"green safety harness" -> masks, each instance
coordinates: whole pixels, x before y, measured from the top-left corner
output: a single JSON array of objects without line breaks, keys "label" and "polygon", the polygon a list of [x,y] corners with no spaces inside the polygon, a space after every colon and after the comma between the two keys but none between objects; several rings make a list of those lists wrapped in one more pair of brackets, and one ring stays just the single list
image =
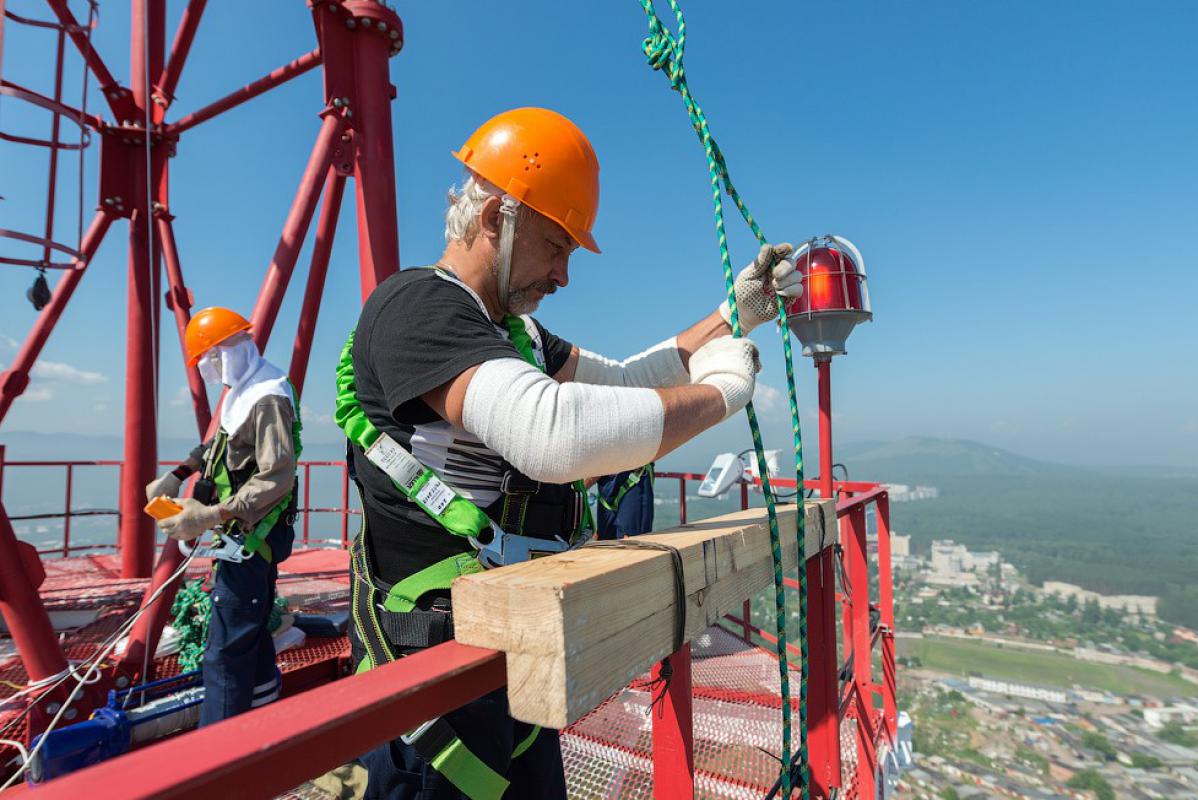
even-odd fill
[{"label": "green safety harness", "polygon": [[[787,617],[780,534],[776,506],[758,422],[752,402],[747,405],[746,410],[768,514],[774,569],[776,639],[783,721],[780,786],[782,797],[790,797],[795,775],[803,800],[807,800],[809,793],[807,738],[808,654],[807,619],[807,581],[802,556],[805,552],[805,515],[802,509],[804,478],[801,432],[793,367],[793,357],[785,304],[780,295],[777,300],[786,371],[789,406],[793,430],[799,510],[796,514],[799,561],[798,571],[801,666],[797,763],[792,770],[790,684],[786,625]],[[652,0],[638,0],[647,17],[649,34],[641,46],[651,68],[663,72],[682,99],[692,126],[702,143],[708,164],[718,244],[722,262],[733,336],[742,336],[734,289],[734,276],[726,238],[722,197],[725,192],[733,202],[759,242],[766,245],[767,239],[732,184],[724,158],[710,131],[706,118],[688,87],[683,61],[686,35],[684,15],[677,0],[668,0],[677,22],[677,35],[673,34],[658,17]]]},{"label": "green safety harness", "polygon": [[[334,418],[351,443],[362,448],[368,460],[389,476],[395,488],[451,534],[468,539],[476,552],[452,555],[382,590],[373,573],[365,520],[351,547],[351,610],[364,654],[355,671],[360,673],[403,656],[390,644],[400,639],[424,647],[453,637],[450,614],[417,609],[419,598],[436,590],[448,590],[455,578],[494,566],[571,548],[585,542],[594,528],[582,480],[573,485],[584,506],[569,540],[550,541],[505,533],[503,525],[522,522],[528,508],[528,496],[506,495],[500,514],[502,525],[496,525],[481,508],[462,496],[369,420],[357,397],[352,355],[355,332],[351,332],[343,349],[336,373],[336,402]],[[508,781],[470,751],[444,719],[439,716],[400,738],[472,800],[498,800],[507,789]],[[510,340],[525,361],[543,370],[524,318],[506,314],[503,323]],[[512,759],[519,757],[533,744],[541,729],[537,725],[513,750]]]},{"label": "green safety harness", "polygon": [[605,509],[613,514],[617,513],[620,504],[626,494],[643,480],[647,480],[651,486],[655,479],[654,464],[650,463],[640,468],[631,471],[623,481],[613,497],[609,499],[598,493],[598,502]]},{"label": "green safety harness", "polygon": [[[296,491],[294,487],[255,524],[249,528],[236,520],[229,520],[216,530],[217,541],[213,547],[201,551],[196,555],[208,555],[217,560],[240,561],[259,553],[269,564],[274,559],[267,537],[281,518],[295,512]],[[201,479],[209,481],[215,486],[216,502],[222,502],[234,495],[258,469],[255,461],[236,471],[230,469],[227,462],[229,433],[221,427],[206,453]],[[291,392],[294,417],[291,431],[295,458],[297,462],[302,452],[302,423],[294,386],[288,382]],[[240,549],[228,547],[224,537],[241,545]]]}]

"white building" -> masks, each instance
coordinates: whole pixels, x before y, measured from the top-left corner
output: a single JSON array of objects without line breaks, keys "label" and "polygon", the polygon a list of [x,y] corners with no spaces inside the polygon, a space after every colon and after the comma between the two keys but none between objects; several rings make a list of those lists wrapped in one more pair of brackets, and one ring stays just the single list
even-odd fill
[{"label": "white building", "polygon": [[910,502],[938,498],[939,492],[938,487],[920,485],[912,487],[905,484],[885,484],[890,500],[897,502]]},{"label": "white building", "polygon": [[988,551],[975,553],[968,550],[966,546],[956,543],[952,540],[937,540],[932,542],[931,553],[931,564],[934,572],[944,574],[984,572],[993,569],[1002,562],[1000,554],[996,551]]},{"label": "white building", "polygon": [[1154,596],[1124,595],[1103,595],[1072,584],[1056,581],[1046,581],[1043,586],[1044,593],[1058,596],[1064,599],[1075,597],[1080,605],[1096,600],[1101,608],[1155,617],[1158,598]]},{"label": "white building", "polygon": [[1198,723],[1198,705],[1187,703],[1177,703],[1170,706],[1143,709],[1143,717],[1146,724],[1153,728],[1160,728],[1169,723],[1175,721],[1186,725]]},{"label": "white building", "polygon": [[1038,700],[1047,702],[1066,703],[1068,694],[1063,690],[978,677],[970,675],[968,682],[970,686],[979,690],[1027,699]]}]

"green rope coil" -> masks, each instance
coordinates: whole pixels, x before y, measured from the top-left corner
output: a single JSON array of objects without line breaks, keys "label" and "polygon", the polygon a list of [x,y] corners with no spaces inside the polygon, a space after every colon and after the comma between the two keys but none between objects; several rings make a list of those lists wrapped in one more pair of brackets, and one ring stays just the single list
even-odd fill
[{"label": "green rope coil", "polygon": [[174,619],[173,625],[180,635],[180,648],[178,659],[181,671],[186,673],[200,668],[207,639],[207,633],[212,611],[211,593],[203,588],[204,580],[196,579],[186,583],[177,593],[171,611]]},{"label": "green rope coil", "polygon": [[[178,660],[182,673],[199,669],[202,664],[213,607],[211,592],[204,588],[205,579],[195,579],[186,583],[177,593],[171,608],[173,619],[172,625],[180,635],[180,648]],[[286,598],[276,595],[268,616],[267,630],[273,633],[281,626],[283,617],[289,610]]]},{"label": "green rope coil", "polygon": [[[734,336],[742,336],[734,288],[734,275],[727,243],[722,196],[727,193],[759,242],[764,245],[768,241],[731,182],[724,157],[710,131],[705,115],[689,90],[684,67],[686,28],[684,16],[677,0],[668,0],[677,22],[676,37],[662,22],[654,9],[653,0],[639,0],[648,20],[649,36],[643,41],[643,51],[651,68],[663,72],[682,99],[691,123],[703,146],[709,169],[716,228]],[[801,663],[799,716],[800,724],[797,772],[801,797],[806,800],[809,794],[807,737],[808,697],[807,587],[805,567],[805,515],[802,502],[804,484],[801,431],[793,366],[793,355],[784,301],[778,296],[779,319],[784,355],[796,461],[798,563]],[[783,723],[783,736],[781,760],[781,797],[790,797],[792,792],[791,708],[786,621],[786,603],[782,567],[781,541],[775,499],[765,458],[763,441],[753,403],[748,403],[746,410],[768,514],[774,570],[777,643]]]}]

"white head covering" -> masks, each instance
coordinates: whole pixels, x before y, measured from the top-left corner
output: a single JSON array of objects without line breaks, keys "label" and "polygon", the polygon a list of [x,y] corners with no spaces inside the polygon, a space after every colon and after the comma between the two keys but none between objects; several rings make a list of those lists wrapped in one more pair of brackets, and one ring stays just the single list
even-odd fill
[{"label": "white head covering", "polygon": [[295,408],[295,402],[286,373],[268,362],[262,357],[254,341],[247,336],[230,345],[218,345],[216,349],[220,351],[221,379],[228,388],[220,407],[221,425],[230,436],[235,435],[248,418],[255,404],[264,397],[274,395],[286,398]]}]

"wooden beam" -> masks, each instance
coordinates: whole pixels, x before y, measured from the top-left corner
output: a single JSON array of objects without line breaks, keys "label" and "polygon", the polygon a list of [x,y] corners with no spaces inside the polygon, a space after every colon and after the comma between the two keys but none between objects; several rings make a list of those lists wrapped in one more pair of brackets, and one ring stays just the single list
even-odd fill
[{"label": "wooden beam", "polygon": [[[581,717],[673,650],[676,616],[672,555],[662,551],[597,548],[582,549],[457,579],[452,588],[456,639],[462,643],[505,651],[507,662],[509,703],[515,719],[559,729]],[[667,544],[681,551],[687,601],[684,639],[688,641],[725,615],[740,608],[743,600],[772,584],[774,570],[765,509],[751,509],[636,538]],[[818,554],[821,543],[829,548],[838,540],[835,513],[831,500],[806,503],[806,559]],[[797,566],[794,505],[779,506],[784,569],[792,572]]]}]

